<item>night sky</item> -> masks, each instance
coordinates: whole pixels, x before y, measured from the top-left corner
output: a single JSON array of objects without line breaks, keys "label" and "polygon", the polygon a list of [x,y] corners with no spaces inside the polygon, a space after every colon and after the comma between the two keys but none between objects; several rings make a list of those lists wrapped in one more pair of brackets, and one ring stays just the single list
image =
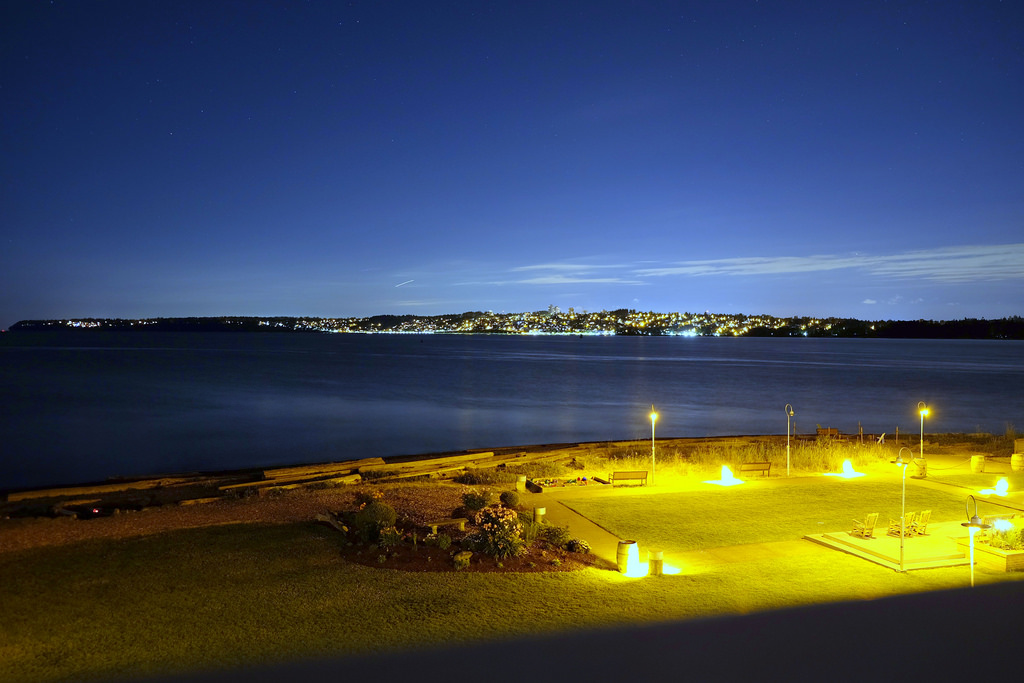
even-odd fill
[{"label": "night sky", "polygon": [[362,316],[383,313],[436,314],[471,310],[616,309],[858,317],[870,319],[997,317],[1024,314],[1024,2],[447,2],[5,1],[0,8],[0,228],[0,328],[26,318],[222,315]]}]

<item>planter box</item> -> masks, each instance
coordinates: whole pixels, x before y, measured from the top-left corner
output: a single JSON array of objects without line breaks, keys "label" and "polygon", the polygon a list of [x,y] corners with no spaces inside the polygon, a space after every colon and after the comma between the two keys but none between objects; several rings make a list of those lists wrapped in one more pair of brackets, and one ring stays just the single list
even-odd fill
[{"label": "planter box", "polygon": [[[985,568],[1004,572],[1024,570],[1024,550],[1004,550],[992,547],[985,544],[976,542],[974,546],[975,561],[977,565]],[[958,549],[964,551],[965,557],[969,558],[969,544],[967,539],[957,539]]]},{"label": "planter box", "polygon": [[540,493],[554,488],[579,487],[596,486],[595,480],[582,478],[578,479],[552,478],[545,478],[541,479],[531,479],[526,482],[526,489],[535,493]]}]

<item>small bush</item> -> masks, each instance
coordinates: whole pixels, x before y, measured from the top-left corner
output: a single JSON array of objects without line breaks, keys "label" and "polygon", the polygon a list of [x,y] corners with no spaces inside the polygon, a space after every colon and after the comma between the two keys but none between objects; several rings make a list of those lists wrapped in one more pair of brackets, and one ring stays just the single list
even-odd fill
[{"label": "small bush", "polygon": [[478,513],[476,520],[478,531],[472,538],[481,551],[498,559],[502,559],[517,556],[525,552],[525,544],[521,536],[522,526],[515,512],[502,507],[486,508]]},{"label": "small bush", "polygon": [[517,492],[513,491],[505,491],[500,494],[499,499],[502,505],[508,508],[513,509],[518,508],[520,500]]},{"label": "small bush", "polygon": [[527,514],[524,522],[524,515],[520,513],[519,518],[522,525],[522,529],[521,536],[526,544],[532,544],[540,535],[544,527],[540,524],[533,521],[531,516]]},{"label": "small bush", "polygon": [[572,537],[567,527],[563,526],[544,526],[541,532],[542,538],[551,545],[558,548],[564,548],[568,544]]},{"label": "small bush", "polygon": [[382,500],[383,496],[383,492],[378,490],[373,491],[357,491],[355,494],[355,503],[361,508],[373,502]]},{"label": "small bush", "polygon": [[471,492],[463,494],[462,499],[464,507],[471,512],[478,512],[487,506],[490,501],[490,493],[485,491],[481,493]]},{"label": "small bush", "polygon": [[570,552],[581,554],[588,554],[591,552],[591,548],[588,542],[582,539],[577,538],[573,538],[565,545],[566,549]]},{"label": "small bush", "polygon": [[377,541],[382,530],[395,525],[397,514],[392,507],[380,501],[376,500],[365,506],[354,515],[354,525],[365,542]]},{"label": "small bush", "polygon": [[389,549],[397,547],[402,542],[402,534],[393,526],[382,529],[379,533],[379,543],[382,548]]}]

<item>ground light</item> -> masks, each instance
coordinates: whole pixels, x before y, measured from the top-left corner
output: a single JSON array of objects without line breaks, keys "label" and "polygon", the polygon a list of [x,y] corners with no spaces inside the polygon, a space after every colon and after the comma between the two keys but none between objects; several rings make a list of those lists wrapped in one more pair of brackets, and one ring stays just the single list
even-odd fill
[{"label": "ground light", "polygon": [[995,495],[1005,497],[1008,493],[1008,482],[1006,478],[1000,478],[996,484],[994,489],[985,489],[978,492],[982,495]]},{"label": "ground light", "polygon": [[[628,578],[641,578],[649,575],[651,571],[651,562],[644,563],[640,562],[640,552],[638,544],[634,541],[620,541],[618,554],[616,559],[619,573]],[[662,561],[661,574],[666,575],[677,575],[681,573],[681,569]]]},{"label": "ground light", "polygon": [[835,473],[825,473],[825,476],[830,476],[849,479],[853,478],[857,478],[865,476],[865,473],[856,472],[853,468],[851,461],[847,459],[843,463],[841,472]]},{"label": "ground light", "polygon": [[[962,526],[967,527],[969,531],[970,573],[971,587],[974,587],[974,534],[979,529],[983,530],[992,528],[992,525],[984,523],[977,515],[977,503],[973,495],[969,495],[965,505],[968,518],[968,522],[961,523]],[[974,502],[974,515],[970,514],[970,503]]]},{"label": "ground light", "polygon": [[745,483],[744,481],[734,477],[732,471],[727,466],[723,465],[721,469],[721,478],[718,480],[709,480],[702,482],[705,483],[723,486],[733,486]]}]

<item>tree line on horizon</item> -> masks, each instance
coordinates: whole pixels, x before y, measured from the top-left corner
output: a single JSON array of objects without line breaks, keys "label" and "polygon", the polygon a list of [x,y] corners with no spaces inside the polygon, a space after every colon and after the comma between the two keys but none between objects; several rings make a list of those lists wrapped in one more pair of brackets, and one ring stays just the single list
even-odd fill
[{"label": "tree line on horizon", "polygon": [[[436,316],[380,315],[361,318],[326,318],[287,316],[265,317],[248,316],[178,317],[141,319],[87,318],[64,320],[24,320],[13,324],[10,331],[47,331],[70,330],[87,332],[99,330],[292,333],[299,332],[455,332],[479,334],[512,334],[525,332],[493,327],[493,320],[515,320],[524,315],[557,321],[560,334],[585,334],[596,330],[595,321],[600,320],[602,332],[618,335],[655,336],[680,334],[679,322],[664,322],[665,314],[643,314],[631,309],[585,313],[563,314],[549,310],[525,314],[498,314],[478,311]],[[686,331],[693,336],[714,336],[723,320],[737,323],[730,335],[740,337],[834,337],[936,339],[1024,339],[1024,318],[1017,316],[990,320],[974,318],[942,321],[926,320],[902,320],[868,321],[850,318],[829,318],[753,316],[720,314],[702,316],[715,319],[715,323],[685,325]]]}]

